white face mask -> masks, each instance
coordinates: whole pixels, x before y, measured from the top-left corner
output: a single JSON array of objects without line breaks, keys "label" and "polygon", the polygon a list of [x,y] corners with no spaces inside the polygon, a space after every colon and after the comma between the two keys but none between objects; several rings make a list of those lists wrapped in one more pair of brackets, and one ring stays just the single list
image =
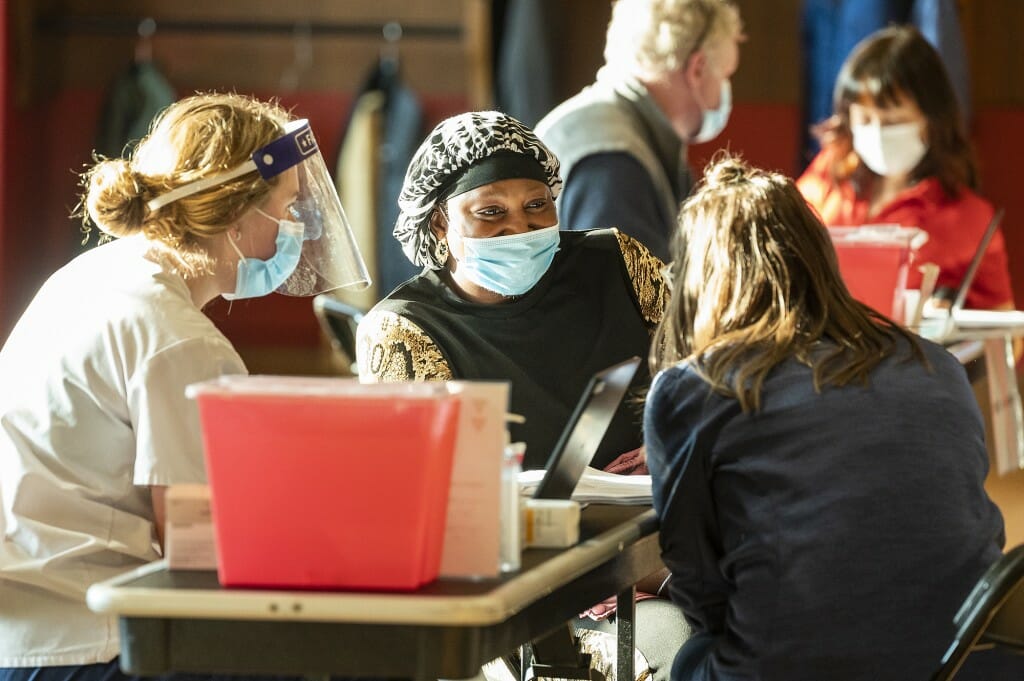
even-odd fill
[{"label": "white face mask", "polygon": [[927,146],[921,138],[921,125],[917,121],[883,126],[876,123],[851,126],[854,150],[869,169],[881,176],[902,176],[913,170],[921,161],[927,152]]}]

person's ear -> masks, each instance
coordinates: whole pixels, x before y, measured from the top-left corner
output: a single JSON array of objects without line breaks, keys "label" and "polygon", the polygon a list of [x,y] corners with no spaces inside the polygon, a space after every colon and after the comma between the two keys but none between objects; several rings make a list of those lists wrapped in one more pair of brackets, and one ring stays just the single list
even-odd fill
[{"label": "person's ear", "polygon": [[439,241],[446,238],[448,227],[448,219],[444,212],[439,208],[435,208],[431,215],[429,222],[429,227]]},{"label": "person's ear", "polygon": [[684,71],[687,78],[688,82],[692,84],[699,83],[703,77],[708,67],[708,58],[705,50],[702,47],[692,54],[684,66]]}]

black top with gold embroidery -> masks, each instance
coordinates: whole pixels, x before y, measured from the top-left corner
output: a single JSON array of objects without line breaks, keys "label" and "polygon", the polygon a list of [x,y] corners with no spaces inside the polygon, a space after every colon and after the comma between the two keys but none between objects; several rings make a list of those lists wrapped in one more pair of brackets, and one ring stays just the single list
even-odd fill
[{"label": "black top with gold embroidery", "polygon": [[[666,298],[660,263],[637,241],[612,229],[582,232],[562,232],[560,247],[549,270],[533,289],[519,298],[498,304],[471,303],[457,296],[433,270],[425,270],[379,303],[360,323],[358,348],[360,375],[364,381],[461,379],[506,380],[511,382],[510,411],[526,416],[526,424],[510,426],[513,439],[527,442],[525,468],[542,468],[592,373],[633,356],[647,357],[652,329],[660,321]],[[640,444],[641,404],[632,399],[616,418],[592,464],[599,467]],[[644,369],[641,385],[645,387],[649,377]]]}]

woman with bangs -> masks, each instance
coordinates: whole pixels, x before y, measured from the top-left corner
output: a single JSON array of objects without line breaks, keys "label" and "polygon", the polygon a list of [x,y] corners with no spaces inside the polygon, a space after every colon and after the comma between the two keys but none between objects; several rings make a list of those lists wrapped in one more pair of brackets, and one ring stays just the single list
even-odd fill
[{"label": "woman with bangs", "polygon": [[[998,558],[1004,540],[1002,517],[983,489],[988,463],[980,414],[960,363],[938,345],[917,338],[851,297],[839,276],[836,257],[826,232],[791,180],[724,157],[710,164],[702,184],[682,208],[674,246],[673,294],[652,344],[651,371],[657,372],[645,407],[644,432],[663,558],[672,575],[668,588],[695,630],[673,662],[672,681],[742,679],[799,681],[928,678],[954,634],[953,615],[979,576]],[[973,657],[962,678],[1021,678],[1024,661]]]},{"label": "woman with bangs", "polygon": [[[957,289],[986,228],[994,214],[993,206],[976,193],[978,186],[977,172],[954,92],[938,53],[915,28],[897,25],[876,32],[856,46],[840,71],[834,92],[834,116],[816,128],[824,147],[796,184],[827,225],[898,224],[922,228],[930,237],[919,253],[919,262],[932,262],[940,267],[936,290],[938,298],[948,298]],[[966,307],[984,309],[1013,309],[1014,304],[1003,234],[996,231],[966,298]],[[907,288],[920,288],[921,273],[911,267]]]}]

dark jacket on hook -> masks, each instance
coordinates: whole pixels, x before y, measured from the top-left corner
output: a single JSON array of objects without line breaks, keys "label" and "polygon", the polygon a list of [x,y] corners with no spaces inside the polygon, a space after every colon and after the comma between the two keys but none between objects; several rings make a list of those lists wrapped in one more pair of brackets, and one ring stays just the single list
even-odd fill
[{"label": "dark jacket on hook", "polygon": [[136,143],[145,136],[152,120],[157,114],[176,100],[176,94],[173,87],[151,60],[132,63],[117,79],[112,86],[104,105],[96,140],[96,151],[105,157],[118,158],[128,151],[127,147]]},{"label": "dark jacket on hook", "polygon": [[[156,115],[176,100],[175,90],[153,62],[149,60],[133,61],[113,83],[104,103],[98,126],[95,144],[95,153],[108,158],[118,158],[130,153],[135,144],[147,134],[151,122]],[[76,252],[81,252],[98,243],[98,231],[94,229],[83,235],[76,235]]]}]

